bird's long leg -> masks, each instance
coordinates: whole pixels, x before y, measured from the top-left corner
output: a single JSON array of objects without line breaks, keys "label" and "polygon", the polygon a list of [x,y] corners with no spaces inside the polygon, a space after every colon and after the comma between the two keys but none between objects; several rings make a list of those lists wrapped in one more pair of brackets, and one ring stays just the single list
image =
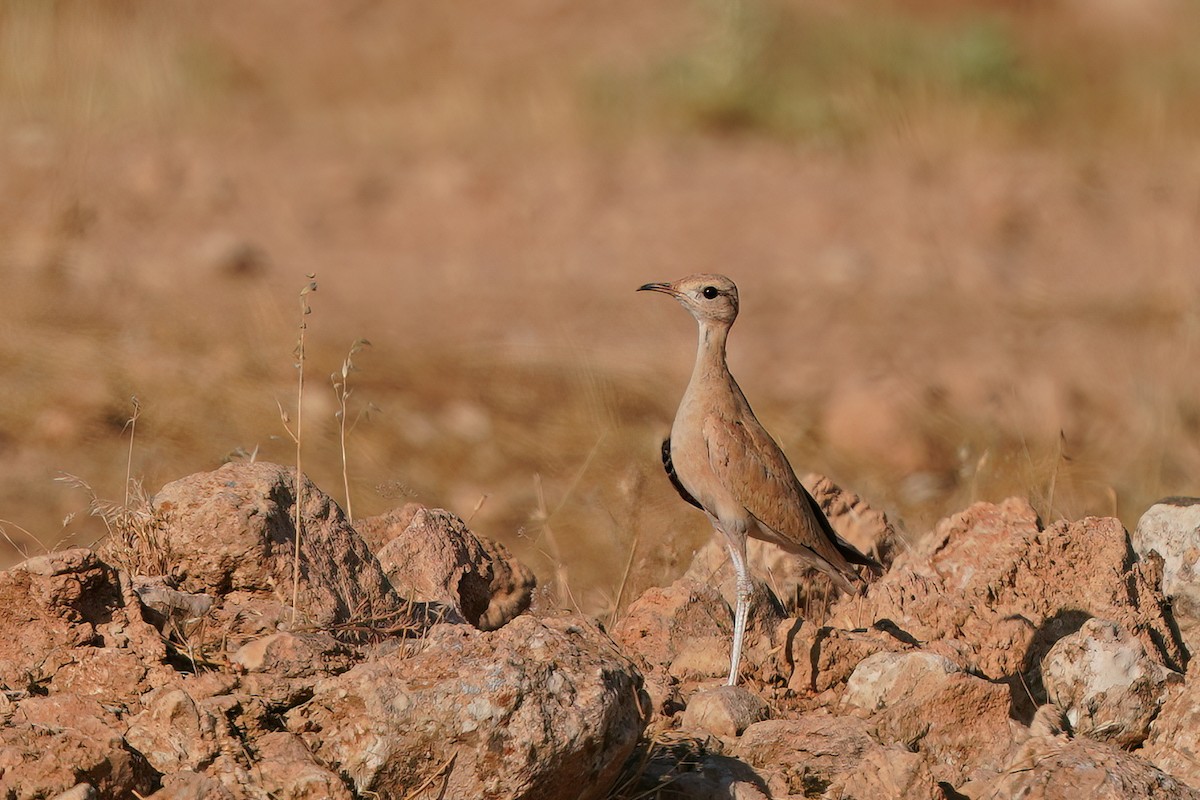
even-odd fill
[{"label": "bird's long leg", "polygon": [[736,607],[734,615],[734,629],[730,663],[730,671],[727,684],[733,687],[737,682],[743,641],[746,629],[750,602],[753,586],[750,576],[746,556],[746,535],[727,534],[729,553],[737,576],[736,585]]}]

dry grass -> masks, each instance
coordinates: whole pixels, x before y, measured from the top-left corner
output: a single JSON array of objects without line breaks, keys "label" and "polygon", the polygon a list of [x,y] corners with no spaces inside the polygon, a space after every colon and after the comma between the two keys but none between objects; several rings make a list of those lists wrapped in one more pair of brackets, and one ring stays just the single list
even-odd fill
[{"label": "dry grass", "polygon": [[107,557],[112,564],[132,575],[170,576],[176,563],[169,542],[163,535],[165,521],[159,512],[154,509],[140,481],[131,478],[127,484],[124,502],[107,500],[99,496],[86,480],[68,474],[59,477],[59,481],[65,486],[82,491],[88,496],[87,512],[90,519],[98,520],[103,527],[104,534],[96,543],[103,541]]},{"label": "dry grass", "polygon": [[[539,601],[605,615],[680,570],[708,529],[674,497],[656,457],[691,364],[694,331],[682,311],[640,301],[635,286],[697,270],[724,270],[740,282],[744,313],[731,339],[731,365],[759,414],[801,471],[824,471],[904,521],[913,536],[970,501],[1028,493],[1046,517],[1116,512],[1129,525],[1159,495],[1196,492],[1200,458],[1200,379],[1193,368],[1200,329],[1199,202],[1200,64],[1195,7],[1163,0],[1120,20],[1100,12],[990,4],[739,4],[669,3],[566,7],[364,3],[296,12],[286,3],[212,3],[186,10],[149,2],[10,3],[0,8],[0,176],[0,455],[0,513],[52,545],[81,499],[52,481],[61,469],[85,476],[100,496],[123,497],[131,474],[151,487],[244,453],[290,464],[296,446],[279,432],[275,401],[292,396],[293,288],[305,273],[322,271],[322,300],[307,335],[307,363],[319,372],[347,362],[339,343],[365,336],[376,344],[354,383],[355,400],[379,407],[346,441],[345,394],[305,392],[304,467],[327,492],[339,487],[361,517],[410,499],[451,508],[528,560],[545,581],[564,569],[570,581]],[[141,401],[134,450],[123,440],[133,394]],[[66,532],[95,538],[103,520],[79,515]]]}]

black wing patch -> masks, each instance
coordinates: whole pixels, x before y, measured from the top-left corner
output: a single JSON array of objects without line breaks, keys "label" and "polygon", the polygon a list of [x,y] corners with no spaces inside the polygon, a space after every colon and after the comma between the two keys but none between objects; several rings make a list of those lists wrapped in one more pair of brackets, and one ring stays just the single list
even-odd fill
[{"label": "black wing patch", "polygon": [[704,509],[699,502],[687,491],[680,481],[675,470],[671,456],[670,439],[668,438],[662,443],[662,460],[664,468],[672,485],[684,500],[694,506],[702,510]]}]

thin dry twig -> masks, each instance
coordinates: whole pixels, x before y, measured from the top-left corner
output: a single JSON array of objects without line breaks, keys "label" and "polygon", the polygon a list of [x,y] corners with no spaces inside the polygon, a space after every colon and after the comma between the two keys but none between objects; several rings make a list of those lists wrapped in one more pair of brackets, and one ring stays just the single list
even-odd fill
[{"label": "thin dry twig", "polygon": [[48,552],[48,548],[33,534],[23,527],[9,520],[0,519],[0,537],[2,537],[25,559],[30,558],[29,553],[25,546],[15,541],[9,534],[7,528],[10,527],[18,531],[39,547],[44,552]]},{"label": "thin dry twig", "polygon": [[630,574],[640,540],[640,528],[635,534],[634,540],[627,560],[613,605],[609,620],[609,628],[615,625],[619,609],[620,610],[624,592],[627,585]]},{"label": "thin dry twig", "polygon": [[537,499],[537,507],[535,517],[540,524],[543,538],[547,549],[542,553],[553,563],[555,576],[554,581],[556,593],[559,600],[567,598],[578,613],[579,607],[570,589],[566,566],[561,557],[561,552],[558,546],[557,539],[550,524],[551,513],[547,509],[545,494],[543,484],[540,473],[534,473],[535,492]]},{"label": "thin dry twig", "polygon": [[136,430],[136,425],[141,413],[141,404],[135,394],[131,399],[133,410],[131,417],[127,421],[125,426],[130,432],[130,437],[127,455],[127,466],[125,487],[126,487],[124,503],[128,508],[130,501],[130,488],[132,477],[132,462],[134,450]]},{"label": "thin dry twig", "polygon": [[[631,758],[624,768],[622,776],[606,795],[607,800],[645,800],[659,796],[683,775],[694,770],[702,759],[701,753],[703,748],[696,740],[671,742],[657,735],[639,744],[640,754],[635,762]],[[665,759],[669,765],[664,769],[660,769],[652,785],[647,786],[649,770],[653,762],[662,763]],[[664,754],[670,758],[664,759]]]},{"label": "thin dry twig", "polygon": [[303,476],[302,465],[302,438],[305,350],[305,339],[307,328],[307,316],[312,313],[308,301],[308,295],[318,289],[314,274],[308,274],[309,282],[300,290],[299,299],[301,311],[297,343],[294,353],[297,372],[296,422],[294,432],[290,426],[288,414],[277,401],[284,428],[295,443],[296,449],[296,467],[294,500],[295,504],[294,523],[295,532],[293,561],[292,618],[293,625],[297,621],[299,613],[298,602],[300,571],[300,555],[302,540]]},{"label": "thin dry twig", "polygon": [[1049,483],[1046,512],[1046,520],[1054,519],[1054,501],[1060,465],[1065,462],[1069,462],[1070,458],[1065,454],[1065,432],[1060,429],[1059,436],[1056,441],[1056,451]]},{"label": "thin dry twig", "polygon": [[354,392],[349,386],[349,374],[356,370],[352,358],[359,352],[370,345],[369,341],[360,337],[352,344],[339,372],[334,372],[330,376],[339,407],[335,415],[339,422],[339,438],[346,513],[349,522],[353,522],[352,504],[348,474],[347,437],[362,416],[357,417],[353,424],[347,425],[347,412],[349,396]]},{"label": "thin dry twig", "polygon": [[476,515],[481,509],[489,498],[491,494],[483,493],[468,516],[465,520],[465,523],[469,526]]},{"label": "thin dry twig", "polygon": [[456,751],[444,762],[416,788],[405,795],[405,800],[414,800],[440,777],[445,777],[441,790],[438,795],[438,799],[444,797],[451,773],[458,754]]}]

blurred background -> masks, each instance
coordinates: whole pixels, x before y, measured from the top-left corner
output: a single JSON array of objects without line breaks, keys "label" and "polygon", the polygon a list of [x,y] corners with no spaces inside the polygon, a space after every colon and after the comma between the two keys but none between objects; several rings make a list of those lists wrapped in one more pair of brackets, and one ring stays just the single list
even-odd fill
[{"label": "blurred background", "polygon": [[1193,0],[834,1],[389,2],[6,0],[0,3],[0,516],[4,563],[64,542],[87,543],[105,532],[89,501],[125,502],[130,477],[153,493],[164,483],[239,457],[295,463],[279,407],[296,423],[298,326],[305,320],[304,470],[345,507],[338,395],[330,380],[362,337],[348,374],[346,472],[356,517],[413,500],[451,509],[528,561],[546,587],[540,601],[607,616],[647,586],[672,581],[710,531],[702,516],[677,499],[661,470],[658,452],[691,369],[696,325],[671,301],[633,291],[642,283],[719,270],[739,282],[743,312],[730,340],[730,367],[799,472],[821,471],[887,512],[916,541],[940,518],[976,501],[1028,495],[1045,519],[1115,513],[1129,526],[1159,496],[1200,491],[1200,2]]}]

